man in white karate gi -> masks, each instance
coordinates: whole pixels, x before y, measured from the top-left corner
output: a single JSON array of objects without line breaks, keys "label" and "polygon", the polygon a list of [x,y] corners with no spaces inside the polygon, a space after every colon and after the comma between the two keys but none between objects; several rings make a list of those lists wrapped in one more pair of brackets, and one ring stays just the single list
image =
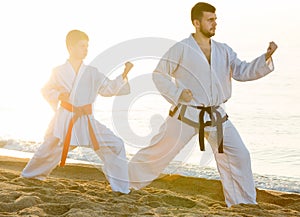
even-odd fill
[{"label": "man in white karate gi", "polygon": [[92,105],[95,101],[98,94],[105,96],[123,95],[130,93],[130,89],[127,79],[127,74],[133,65],[130,63],[126,63],[126,67],[122,75],[113,80],[109,80],[106,76],[98,71],[95,67],[89,66],[84,64],[83,59],[87,56],[89,39],[86,33],[78,30],[72,30],[67,34],[66,43],[69,54],[69,59],[63,64],[55,68],[52,73],[50,79],[42,89],[42,93],[45,98],[55,110],[55,115],[50,123],[43,142],[22,172],[21,176],[27,178],[34,178],[44,180],[58,164],[64,166],[69,148],[79,146],[92,147],[103,162],[103,171],[110,184],[113,191],[129,194],[128,169],[128,165],[124,145],[121,139],[115,136],[113,132],[100,123],[94,118]]},{"label": "man in white karate gi", "polygon": [[256,80],[270,73],[273,69],[273,64],[271,56],[278,46],[273,42],[270,43],[266,53],[248,63],[238,59],[236,54],[228,45],[214,41],[210,38],[215,35],[216,25],[216,19],[215,8],[210,4],[199,2],[191,9],[191,19],[196,31],[185,39],[171,47],[160,61],[153,74],[154,83],[163,96],[173,105],[169,115],[161,129],[160,133],[153,138],[150,145],[140,150],[130,161],[129,168],[130,186],[135,189],[139,189],[147,185],[158,176],[169,163],[184,147],[194,135],[199,134],[200,149],[204,151],[204,137],[212,147],[222,183],[225,200],[228,207],[237,204],[256,204],[256,191],[251,168],[250,155],[239,134],[229,119],[222,106],[231,96],[231,79],[242,81]]}]

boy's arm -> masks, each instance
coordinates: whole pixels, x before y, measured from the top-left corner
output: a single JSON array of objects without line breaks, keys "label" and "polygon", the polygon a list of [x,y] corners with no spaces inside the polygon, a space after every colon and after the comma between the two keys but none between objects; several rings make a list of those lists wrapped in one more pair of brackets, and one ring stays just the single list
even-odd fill
[{"label": "boy's arm", "polygon": [[99,86],[100,86],[98,93],[103,96],[107,97],[112,96],[116,96],[125,95],[130,93],[130,87],[127,78],[127,76],[129,72],[132,68],[133,66],[133,64],[129,62],[128,61],[125,65],[125,68],[123,73],[115,79],[113,80],[111,80],[100,73],[101,77]]},{"label": "boy's arm", "polygon": [[56,73],[57,72],[53,71],[50,78],[46,84],[45,84],[41,90],[41,92],[43,96],[50,105],[55,112],[57,110],[58,102],[61,101],[67,101],[67,99],[69,95],[66,90],[58,85],[57,86],[56,77]]},{"label": "boy's arm", "polygon": [[127,76],[130,70],[132,69],[133,65],[131,62],[126,62],[125,64],[125,68],[123,73],[122,74],[123,79],[126,79],[127,81]]}]

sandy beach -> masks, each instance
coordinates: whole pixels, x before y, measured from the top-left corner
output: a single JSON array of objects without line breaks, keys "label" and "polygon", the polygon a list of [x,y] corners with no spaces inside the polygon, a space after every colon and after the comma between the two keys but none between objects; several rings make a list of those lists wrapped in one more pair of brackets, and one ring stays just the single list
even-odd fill
[{"label": "sandy beach", "polygon": [[25,179],[18,176],[28,160],[8,157],[0,157],[0,216],[80,216],[198,216],[277,216],[285,217],[290,216],[300,216],[300,194],[295,194],[263,190],[257,189],[257,195],[258,205],[238,205],[227,208],[224,201],[221,184],[219,181],[173,175],[168,175],[156,180],[149,186],[141,190],[133,191],[127,195],[121,195],[112,191],[102,172],[98,169],[90,165],[77,165],[69,164],[62,168],[57,168],[46,181],[41,181],[33,179]]}]

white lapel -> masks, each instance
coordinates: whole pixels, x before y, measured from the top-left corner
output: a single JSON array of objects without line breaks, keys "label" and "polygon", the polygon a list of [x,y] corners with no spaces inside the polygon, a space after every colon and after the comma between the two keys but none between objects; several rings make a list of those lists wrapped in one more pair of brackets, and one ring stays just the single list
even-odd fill
[{"label": "white lapel", "polygon": [[[71,102],[75,102],[76,91],[78,87],[79,82],[85,70],[86,66],[82,63],[77,74],[75,78],[75,82],[74,80],[73,84],[70,94],[70,100]],[[76,74],[74,70],[71,65],[70,65],[74,73]]]},{"label": "white lapel", "polygon": [[191,33],[190,37],[192,41],[192,45],[195,49],[196,50],[199,52],[200,57],[204,59],[208,66],[210,67],[210,65],[205,55],[200,47],[197,43],[192,34]]}]

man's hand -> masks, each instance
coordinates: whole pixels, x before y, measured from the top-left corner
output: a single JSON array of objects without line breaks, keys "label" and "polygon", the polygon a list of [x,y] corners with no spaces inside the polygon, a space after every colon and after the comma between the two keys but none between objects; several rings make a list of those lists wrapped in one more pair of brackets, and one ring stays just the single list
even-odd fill
[{"label": "man's hand", "polygon": [[277,48],[277,46],[273,41],[269,43],[269,48],[268,46],[267,52],[265,56],[265,60],[268,60],[270,58]]},{"label": "man's hand", "polygon": [[68,101],[69,99],[70,94],[67,92],[63,92],[65,93],[61,93],[58,98],[60,101]]},{"label": "man's hand", "polygon": [[192,100],[193,96],[193,95],[191,91],[191,90],[188,89],[184,89],[181,94],[179,99],[185,102],[190,102]]},{"label": "man's hand", "polygon": [[130,62],[126,62],[125,64],[125,68],[123,73],[122,76],[124,80],[127,76],[127,75],[133,66],[134,65]]}]

